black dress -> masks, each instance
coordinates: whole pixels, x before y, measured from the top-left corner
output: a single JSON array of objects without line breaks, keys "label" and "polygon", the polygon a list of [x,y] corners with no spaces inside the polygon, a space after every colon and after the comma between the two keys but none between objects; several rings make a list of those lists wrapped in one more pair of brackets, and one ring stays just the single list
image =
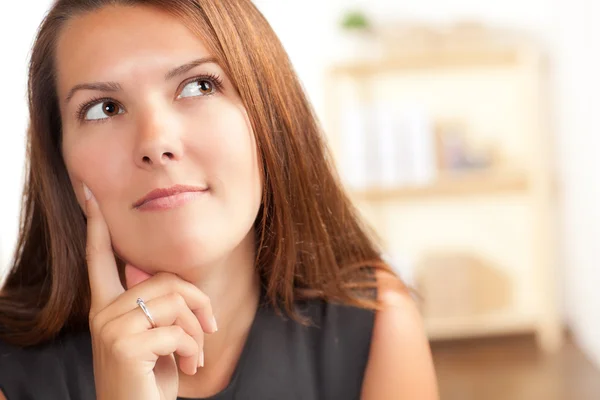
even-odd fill
[{"label": "black dress", "polygon": [[[227,388],[209,399],[214,400],[350,400],[359,398],[369,352],[375,312],[313,300],[297,304],[297,308],[301,314],[311,318],[313,324],[306,326],[279,315],[269,305],[259,307],[231,381]],[[0,342],[0,387],[8,400],[91,400],[95,398],[90,332],[64,334],[47,344],[22,349]]]}]

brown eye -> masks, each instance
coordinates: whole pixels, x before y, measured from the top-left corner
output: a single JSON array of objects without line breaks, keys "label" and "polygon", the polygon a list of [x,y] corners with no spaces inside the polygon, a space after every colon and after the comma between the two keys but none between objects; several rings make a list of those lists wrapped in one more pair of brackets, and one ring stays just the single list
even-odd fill
[{"label": "brown eye", "polygon": [[82,110],[80,115],[82,116],[84,120],[92,121],[105,120],[120,114],[124,113],[124,108],[114,101],[110,100],[106,100],[104,101],[99,101],[93,105],[87,106]]},{"label": "brown eye", "polygon": [[109,102],[104,102],[102,105],[104,113],[108,116],[111,117],[120,113],[120,108],[116,103],[108,101]]},{"label": "brown eye", "polygon": [[203,93],[204,94],[210,94],[213,90],[213,86],[211,82],[206,80],[202,80],[204,81],[199,81],[197,82],[199,91]]},{"label": "brown eye", "polygon": [[213,95],[218,89],[217,85],[210,79],[197,79],[186,84],[183,88],[178,98],[195,97],[199,97]]}]

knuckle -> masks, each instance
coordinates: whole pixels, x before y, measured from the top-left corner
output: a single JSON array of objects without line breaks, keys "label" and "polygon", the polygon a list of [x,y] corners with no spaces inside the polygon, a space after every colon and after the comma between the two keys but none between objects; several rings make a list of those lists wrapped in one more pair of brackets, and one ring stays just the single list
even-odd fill
[{"label": "knuckle", "polygon": [[87,246],[86,247],[86,258],[88,262],[100,253],[100,248],[97,244],[88,242]]},{"label": "knuckle", "polygon": [[118,337],[117,333],[118,329],[115,329],[114,324],[108,323],[101,327],[98,333],[98,335],[101,341],[106,344],[114,343]]},{"label": "knuckle", "polygon": [[178,276],[174,274],[166,272],[163,272],[164,276],[163,278],[166,284],[172,292],[181,292],[182,284],[186,281],[184,281]]},{"label": "knuckle", "polygon": [[172,334],[177,338],[181,338],[185,333],[184,329],[181,326],[177,325],[173,325],[171,328]]},{"label": "knuckle", "polygon": [[154,276],[156,280],[157,279],[161,281],[163,283],[168,283],[172,280],[173,276],[173,275],[167,272],[162,271],[158,271]]},{"label": "knuckle", "polygon": [[212,307],[211,301],[209,297],[205,294],[204,293],[199,291],[199,294],[198,294],[201,306],[203,310],[210,310]]},{"label": "knuckle", "polygon": [[202,326],[199,321],[195,318],[192,320],[194,321],[191,327],[190,334],[191,336],[196,337],[204,334],[204,332]]},{"label": "knuckle", "polygon": [[172,292],[169,296],[169,300],[173,303],[173,305],[179,309],[188,305],[182,295],[176,292]]},{"label": "knuckle", "polygon": [[98,333],[101,329],[102,326],[97,314],[95,313],[90,313],[89,320],[89,327],[92,334]]},{"label": "knuckle", "polygon": [[202,348],[198,342],[194,340],[191,340],[190,343],[191,346],[193,346],[193,348],[196,353],[200,351]]},{"label": "knuckle", "polygon": [[131,358],[132,356],[131,350],[132,346],[127,339],[120,339],[114,341],[110,346],[110,351],[111,355],[117,359],[125,360]]},{"label": "knuckle", "polygon": [[100,310],[98,311],[92,308],[89,315],[89,323],[91,332],[97,334],[101,333],[105,326],[106,320],[104,310]]}]

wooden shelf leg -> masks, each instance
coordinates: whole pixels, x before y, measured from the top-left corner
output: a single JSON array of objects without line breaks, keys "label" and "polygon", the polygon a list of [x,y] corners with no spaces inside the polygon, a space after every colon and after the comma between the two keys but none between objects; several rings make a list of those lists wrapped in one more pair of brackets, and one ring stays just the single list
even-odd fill
[{"label": "wooden shelf leg", "polygon": [[550,354],[558,352],[563,346],[565,338],[564,330],[559,321],[553,322],[542,323],[539,325],[536,334],[536,340],[538,347],[543,353]]}]

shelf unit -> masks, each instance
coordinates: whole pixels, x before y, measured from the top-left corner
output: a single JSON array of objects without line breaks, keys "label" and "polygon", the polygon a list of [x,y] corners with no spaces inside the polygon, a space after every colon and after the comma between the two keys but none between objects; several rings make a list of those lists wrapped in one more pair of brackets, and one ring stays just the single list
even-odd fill
[{"label": "shelf unit", "polygon": [[529,190],[528,175],[523,171],[474,171],[468,172],[448,174],[437,178],[433,183],[424,185],[407,185],[395,187],[370,187],[360,190],[352,190],[351,194],[355,199],[369,202],[413,200],[441,197],[483,195],[522,192]]},{"label": "shelf unit", "polygon": [[[449,339],[528,332],[535,333],[541,350],[552,352],[561,346],[563,338],[557,298],[558,293],[554,270],[555,254],[553,213],[555,189],[549,161],[550,147],[545,81],[545,64],[541,52],[531,43],[520,41],[501,46],[480,46],[474,49],[446,50],[432,49],[388,59],[347,62],[331,66],[327,74],[325,125],[337,166],[344,165],[344,134],[341,130],[341,102],[354,90],[356,96],[365,103],[396,93],[419,96],[435,111],[443,110],[446,104],[452,113],[463,110],[477,121],[481,132],[487,121],[495,118],[496,124],[512,134],[494,136],[508,154],[507,160],[499,167],[461,172],[441,172],[437,178],[427,184],[381,187],[347,187],[352,199],[382,240],[386,251],[392,252],[399,243],[417,259],[430,247],[469,249],[475,251],[479,249],[497,262],[511,282],[512,299],[507,307],[483,314],[424,317],[430,340]],[[497,110],[494,98],[477,102],[486,83],[500,91]],[[450,95],[445,104],[441,101],[451,88],[461,90],[463,80],[466,94],[456,100]],[[508,109],[505,121],[493,113],[502,111],[502,105]]]},{"label": "shelf unit", "polygon": [[536,331],[537,327],[534,320],[526,317],[520,317],[508,314],[500,314],[496,315],[487,315],[471,317],[455,318],[438,318],[425,321],[425,327],[430,340],[439,340],[460,339],[466,337],[493,335],[510,334],[527,333]]},{"label": "shelf unit", "polygon": [[514,48],[504,48],[502,49],[480,49],[476,51],[471,51],[467,50],[457,51],[426,52],[414,53],[405,57],[373,61],[369,60],[342,63],[331,66],[330,73],[337,76],[344,75],[350,75],[357,77],[389,72],[395,72],[399,70],[414,70],[437,69],[471,67],[502,66],[511,66],[518,62],[519,54]]}]

